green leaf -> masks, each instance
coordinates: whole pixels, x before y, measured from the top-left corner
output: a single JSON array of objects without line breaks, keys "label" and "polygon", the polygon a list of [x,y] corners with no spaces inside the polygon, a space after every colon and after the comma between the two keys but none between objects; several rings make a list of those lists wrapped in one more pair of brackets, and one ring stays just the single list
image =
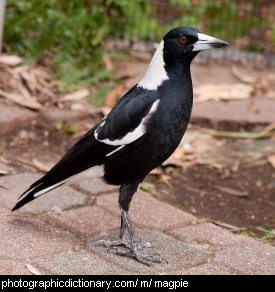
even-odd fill
[{"label": "green leaf", "polygon": [[152,184],[147,182],[142,182],[140,186],[140,189],[144,191],[148,192],[154,189],[156,187]]}]

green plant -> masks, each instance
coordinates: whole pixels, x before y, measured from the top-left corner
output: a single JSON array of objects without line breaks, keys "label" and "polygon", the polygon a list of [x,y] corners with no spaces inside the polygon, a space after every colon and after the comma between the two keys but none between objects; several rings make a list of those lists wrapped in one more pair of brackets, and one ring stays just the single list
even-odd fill
[{"label": "green plant", "polygon": [[[51,0],[44,1],[37,0],[7,0],[4,40],[6,50],[23,56],[27,62],[36,62],[46,55],[53,56],[53,70],[56,77],[60,80],[59,89],[65,92],[69,92],[78,88],[97,85],[102,92],[102,82],[112,82],[112,74],[104,69],[102,58],[104,54],[114,58],[119,55],[104,49],[104,41],[109,38],[116,39],[124,38],[130,40],[159,41],[166,32],[173,27],[185,25],[198,27],[207,33],[225,39],[230,42],[243,37],[247,37],[253,28],[271,27],[274,42],[274,27],[265,19],[254,13],[254,8],[250,1],[242,2],[223,0],[210,1],[202,0],[196,4],[191,0],[169,0],[165,5],[170,3],[167,13],[172,15],[171,21],[165,23],[154,9],[157,4],[162,6],[163,2],[144,0]],[[255,43],[249,43],[245,48],[259,50],[259,44],[258,37]]]},{"label": "green plant", "polygon": [[[56,77],[62,81],[61,90],[68,91],[66,84],[76,84],[80,86],[87,86],[111,79],[111,74],[102,68],[102,58],[103,54],[108,54],[104,48],[103,44],[107,37],[111,37],[116,38],[124,35],[124,29],[129,12],[129,7],[125,6],[125,1],[111,0],[50,0],[46,1],[34,0],[8,0],[5,24],[5,43],[13,52],[25,57],[30,62],[35,62],[47,53],[53,56],[53,67]],[[134,6],[135,11],[141,11],[146,10],[147,5],[136,2]]]}]

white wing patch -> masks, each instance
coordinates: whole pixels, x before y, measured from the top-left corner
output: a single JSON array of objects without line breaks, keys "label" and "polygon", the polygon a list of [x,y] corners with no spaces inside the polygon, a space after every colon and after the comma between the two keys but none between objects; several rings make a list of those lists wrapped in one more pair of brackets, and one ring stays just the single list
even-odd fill
[{"label": "white wing patch", "polygon": [[152,90],[156,90],[164,81],[169,79],[168,75],[166,71],[163,56],[164,41],[162,40],[158,46],[158,47],[150,63],[147,71],[142,79],[138,84],[137,86],[145,89]]},{"label": "white wing patch", "polygon": [[[107,138],[102,140],[98,139],[98,134],[97,130],[95,130],[94,135],[97,140],[106,144],[116,146],[124,146],[133,142],[141,137],[146,131],[145,125],[151,116],[157,109],[160,100],[158,98],[153,104],[148,114],[142,120],[138,127],[132,131],[126,134],[125,136],[120,139],[114,140],[110,140]],[[123,147],[119,147],[119,149],[116,149],[108,154],[106,155],[108,156],[121,149]]]},{"label": "white wing patch", "polygon": [[[65,185],[69,185],[78,183],[84,180],[91,179],[89,178],[103,177],[104,173],[103,167],[101,166],[95,166],[90,168],[89,168],[84,171],[81,172],[71,176],[64,180],[46,188],[41,190],[33,195],[35,199],[36,198],[53,189],[59,187],[57,186]],[[23,196],[18,199],[20,200],[24,199],[27,195],[37,187],[39,186],[39,185],[31,189]]]}]

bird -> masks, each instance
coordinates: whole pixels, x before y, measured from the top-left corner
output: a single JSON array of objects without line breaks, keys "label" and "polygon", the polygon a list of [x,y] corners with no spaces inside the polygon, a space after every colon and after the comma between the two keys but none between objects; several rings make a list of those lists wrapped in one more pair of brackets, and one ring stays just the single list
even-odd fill
[{"label": "bird", "polygon": [[227,42],[203,33],[194,27],[182,26],[170,30],[160,42],[142,79],[120,98],[109,114],[84,135],[45,175],[32,184],[19,198],[12,211],[17,209],[46,193],[58,187],[84,179],[89,179],[94,167],[100,165],[104,168],[103,180],[108,184],[120,186],[118,202],[121,214],[121,226],[118,240],[107,240],[103,241],[104,246],[115,249],[117,254],[123,256],[129,256],[142,263],[149,266],[155,263],[159,263],[165,260],[160,255],[141,253],[143,248],[148,247],[147,243],[138,242],[135,238],[133,229],[129,214],[130,204],[135,193],[147,174],[160,165],[176,150],[186,130],[190,120],[193,102],[193,89],[190,68],[191,62],[200,51],[227,46]]}]

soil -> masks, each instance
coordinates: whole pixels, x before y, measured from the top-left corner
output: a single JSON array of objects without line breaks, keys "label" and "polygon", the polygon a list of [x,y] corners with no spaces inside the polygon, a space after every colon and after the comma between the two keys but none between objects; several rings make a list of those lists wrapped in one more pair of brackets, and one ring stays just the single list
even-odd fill
[{"label": "soil", "polygon": [[[269,229],[275,229],[275,218],[274,214],[275,202],[275,186],[274,173],[271,165],[267,163],[260,166],[252,166],[248,167],[242,166],[235,172],[222,170],[218,170],[214,168],[210,168],[204,165],[195,165],[187,168],[186,170],[177,172],[172,177],[172,189],[163,184],[156,184],[157,194],[163,199],[181,208],[186,211],[198,216],[240,227],[260,226]],[[150,181],[156,183],[157,179],[151,176]]]}]

